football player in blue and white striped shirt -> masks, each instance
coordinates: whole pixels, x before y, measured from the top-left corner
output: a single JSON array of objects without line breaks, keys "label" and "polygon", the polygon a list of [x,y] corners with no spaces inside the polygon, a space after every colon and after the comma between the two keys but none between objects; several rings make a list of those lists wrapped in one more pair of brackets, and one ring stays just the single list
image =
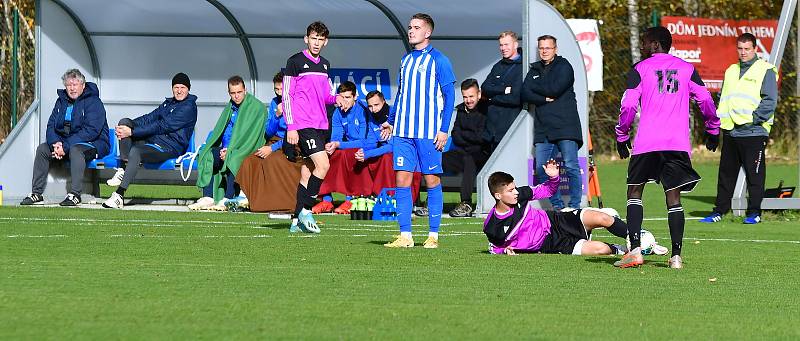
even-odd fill
[{"label": "football player in blue and white striped shirt", "polygon": [[430,45],[430,40],[434,27],[434,22],[428,14],[418,13],[411,17],[408,27],[408,40],[414,49],[402,58],[398,81],[398,92],[387,121],[382,126],[382,138],[386,139],[393,135],[394,142],[393,146],[394,168],[396,172],[396,196],[398,220],[401,233],[395,241],[385,244],[388,247],[414,247],[411,231],[412,196],[410,187],[413,173],[416,170],[423,172],[428,188],[428,204],[430,223],[429,235],[423,245],[426,248],[438,248],[438,233],[443,207],[442,191],[440,176],[442,172],[442,151],[447,141],[455,96],[454,84],[456,80],[450,61],[444,54]]}]

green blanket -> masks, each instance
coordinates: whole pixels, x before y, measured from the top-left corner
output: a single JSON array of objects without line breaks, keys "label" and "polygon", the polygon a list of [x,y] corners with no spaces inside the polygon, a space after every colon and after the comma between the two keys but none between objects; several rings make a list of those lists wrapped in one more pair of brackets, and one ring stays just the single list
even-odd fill
[{"label": "green blanket", "polygon": [[214,200],[219,202],[224,196],[224,189],[220,186],[222,179],[221,173],[228,171],[236,175],[244,159],[265,144],[264,130],[267,112],[265,105],[249,92],[239,107],[237,119],[234,125],[230,142],[227,148],[227,154],[220,172],[213,173],[213,164],[214,158],[211,152],[211,147],[220,145],[227,124],[231,117],[232,109],[228,104],[219,117],[212,134],[206,142],[206,147],[201,149],[197,158],[198,170],[197,186],[203,188],[213,181],[214,193]]}]

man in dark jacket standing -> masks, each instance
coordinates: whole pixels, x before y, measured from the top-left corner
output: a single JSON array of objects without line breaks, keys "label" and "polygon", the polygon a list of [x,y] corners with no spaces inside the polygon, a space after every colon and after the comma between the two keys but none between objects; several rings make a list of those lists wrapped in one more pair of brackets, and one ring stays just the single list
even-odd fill
[{"label": "man in dark jacket standing", "polygon": [[19,204],[24,205],[40,204],[44,202],[43,196],[51,161],[55,160],[59,161],[70,160],[71,189],[64,200],[60,202],[60,206],[76,206],[81,203],[82,181],[87,161],[109,153],[109,143],[105,108],[99,97],[99,91],[96,84],[86,82],[83,74],[78,69],[70,69],[61,77],[65,88],[57,91],[58,97],[47,124],[46,141],[36,148],[32,181],[32,192]]},{"label": "man in dark jacket standing", "polygon": [[550,202],[555,210],[580,208],[582,189],[582,180],[577,155],[582,143],[581,123],[577,109],[576,95],[573,88],[574,80],[574,71],[568,60],[557,55],[556,37],[545,35],[538,38],[538,51],[540,60],[532,64],[524,82],[522,92],[522,101],[535,105],[534,135],[536,172],[538,182],[543,183],[548,178],[541,170],[543,165],[560,151],[564,162],[569,186],[569,204],[565,207],[559,192],[550,197]]},{"label": "man in dark jacket standing", "polygon": [[522,55],[519,46],[517,34],[512,31],[503,31],[498,38],[502,59],[495,64],[481,87],[482,96],[488,100],[486,127],[484,138],[491,146],[491,154],[498,145],[522,109],[520,95],[522,87]]},{"label": "man in dark jacket standing", "polygon": [[120,165],[113,177],[106,182],[110,186],[119,187],[102,206],[106,208],[122,208],[124,193],[134,179],[141,163],[159,163],[179,156],[185,153],[190,142],[197,118],[196,96],[189,94],[191,84],[188,76],[183,73],[177,73],[172,80],[172,89],[173,97],[166,98],[164,102],[150,113],[134,119],[126,118],[121,119],[115,129],[116,136],[120,141]]},{"label": "man in dark jacket standing", "polygon": [[461,83],[461,90],[463,103],[456,106],[457,116],[451,133],[453,144],[458,148],[453,148],[443,154],[443,167],[446,172],[462,172],[460,196],[462,201],[449,213],[451,217],[468,217],[472,215],[473,209],[471,200],[478,170],[486,163],[490,155],[489,146],[482,136],[485,130],[486,113],[486,102],[481,100],[481,93],[477,80],[469,78]]}]

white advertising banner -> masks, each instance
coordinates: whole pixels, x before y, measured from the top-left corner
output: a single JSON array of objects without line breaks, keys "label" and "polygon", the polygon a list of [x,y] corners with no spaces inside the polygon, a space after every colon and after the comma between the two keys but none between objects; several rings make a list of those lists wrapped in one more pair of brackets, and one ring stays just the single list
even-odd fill
[{"label": "white advertising banner", "polygon": [[598,21],[594,19],[568,19],[566,20],[574,34],[579,45],[583,56],[589,91],[603,91],[603,53],[601,48],[600,37],[598,27]]}]

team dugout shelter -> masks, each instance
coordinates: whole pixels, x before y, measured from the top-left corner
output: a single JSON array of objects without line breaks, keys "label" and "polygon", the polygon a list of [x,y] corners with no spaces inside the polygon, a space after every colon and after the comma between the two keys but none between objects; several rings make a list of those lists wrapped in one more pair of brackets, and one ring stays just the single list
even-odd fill
[{"label": "team dugout shelter", "polygon": [[[529,63],[537,61],[536,38],[547,33],[558,38],[559,54],[570,61],[575,71],[575,89],[585,141],[587,128],[587,87],[583,61],[576,39],[563,17],[548,3],[538,0],[497,0],[489,3],[481,0],[442,1],[416,0],[186,0],[36,0],[36,99],[0,149],[0,179],[6,204],[16,204],[29,193],[35,147],[44,141],[47,121],[57,97],[56,90],[63,87],[60,77],[67,69],[77,68],[98,85],[107,113],[108,124],[112,127],[123,117],[136,117],[148,113],[171,94],[171,76],[184,71],[191,79],[191,93],[198,97],[198,116],[194,143],[200,146],[228,101],[226,80],[233,75],[240,75],[245,79],[247,90],[266,103],[274,96],[272,78],[285,64],[289,56],[305,48],[303,37],[308,24],[317,20],[323,21],[331,30],[330,41],[322,53],[332,64],[330,75],[333,89],[346,79],[355,82],[360,99],[371,90],[382,90],[391,106],[396,95],[400,58],[411,49],[406,37],[407,24],[412,15],[419,12],[429,13],[436,23],[431,43],[450,58],[457,78],[455,103],[460,103],[459,83],[468,77],[483,81],[494,63],[500,59],[497,38],[501,31],[513,30],[521,36],[525,73]],[[489,174],[500,169],[514,175],[519,186],[533,183],[533,120],[531,114],[523,111],[478,177],[478,212],[487,212],[495,203],[485,184]],[[67,171],[51,170],[45,195],[49,199],[63,197],[68,189]],[[97,195],[96,176],[88,175],[83,179],[91,189],[83,195]],[[587,154],[585,144],[578,154],[584,165]]]}]

